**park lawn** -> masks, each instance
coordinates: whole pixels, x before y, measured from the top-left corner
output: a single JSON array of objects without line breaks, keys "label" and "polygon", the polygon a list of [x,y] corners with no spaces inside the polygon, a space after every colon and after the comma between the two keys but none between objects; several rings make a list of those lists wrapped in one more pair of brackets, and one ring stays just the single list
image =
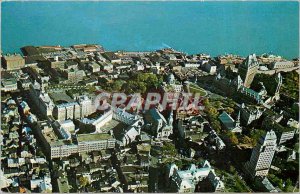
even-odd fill
[{"label": "park lawn", "polygon": [[190,83],[189,86],[190,92],[194,94],[197,93],[201,94],[199,95],[202,96],[206,96],[207,94],[207,92],[203,89],[197,85],[192,83]]}]

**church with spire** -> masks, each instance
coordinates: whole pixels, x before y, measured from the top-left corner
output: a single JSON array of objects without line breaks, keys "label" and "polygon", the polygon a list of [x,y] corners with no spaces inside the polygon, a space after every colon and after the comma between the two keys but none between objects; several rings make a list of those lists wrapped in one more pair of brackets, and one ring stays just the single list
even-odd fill
[{"label": "church with spire", "polygon": [[241,133],[242,131],[242,127],[240,125],[240,111],[239,111],[235,121],[228,113],[224,111],[224,112],[219,115],[219,117],[218,117],[221,122],[223,128],[226,130],[230,131],[234,133]]}]

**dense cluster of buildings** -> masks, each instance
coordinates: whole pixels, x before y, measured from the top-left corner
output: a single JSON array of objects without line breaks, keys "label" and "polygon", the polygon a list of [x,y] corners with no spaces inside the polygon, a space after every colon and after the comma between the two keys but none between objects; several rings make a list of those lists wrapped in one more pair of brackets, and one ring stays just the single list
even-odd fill
[{"label": "dense cluster of buildings", "polygon": [[[23,117],[30,116],[30,110],[23,104],[28,105],[20,99],[17,102],[11,98],[6,100],[6,102],[2,103],[2,110],[1,139],[1,168],[0,172],[1,180],[1,188],[9,187],[9,192],[27,192],[31,191],[36,192],[52,192],[51,176],[50,174],[49,163],[46,159],[43,153],[41,153],[36,137],[33,133],[32,129],[29,124],[23,122]],[[19,106],[23,108],[19,112],[18,108]]]},{"label": "dense cluster of buildings", "polygon": [[[207,54],[198,54],[188,55],[170,48],[151,52],[106,51],[102,46],[82,44],[69,47],[53,46],[26,46],[21,49],[24,54],[2,55],[1,89],[2,93],[1,114],[1,190],[9,192],[169,192],[218,192],[229,191],[227,179],[221,169],[219,160],[229,161],[233,160],[227,154],[237,147],[230,140],[229,135],[244,138],[258,127],[267,132],[253,145],[243,145],[252,148],[252,154],[245,159],[243,167],[237,167],[247,181],[256,181],[268,191],[278,190],[267,178],[275,156],[290,149],[290,142],[299,137],[299,122],[289,114],[276,110],[276,104],[280,99],[280,90],[283,84],[283,77],[280,73],[297,69],[298,65],[281,57],[272,55],[250,55],[246,58],[233,55],[226,55],[213,58]],[[204,109],[197,110],[192,106],[174,110],[162,110],[160,106],[154,106],[147,110],[128,110],[121,106],[117,107],[109,106],[104,110],[97,110],[96,95],[118,82],[124,84],[118,88],[123,91],[123,87],[132,76],[140,73],[151,74],[161,78],[161,82],[153,88],[145,88],[149,90],[154,89],[162,94],[199,93],[207,99],[221,99],[221,105],[212,113],[207,110],[208,106],[217,107],[213,102]],[[259,90],[251,88],[257,74],[276,74],[275,92],[270,94],[262,82]],[[224,105],[233,94],[240,97],[230,109]],[[288,160],[296,160],[300,153],[293,153]],[[210,80],[206,88],[200,80]]]}]

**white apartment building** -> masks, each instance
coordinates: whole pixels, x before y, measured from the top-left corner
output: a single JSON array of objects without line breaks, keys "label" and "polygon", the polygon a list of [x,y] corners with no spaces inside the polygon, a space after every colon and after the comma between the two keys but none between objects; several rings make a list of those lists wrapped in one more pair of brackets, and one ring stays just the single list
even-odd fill
[{"label": "white apartment building", "polygon": [[80,118],[82,118],[91,114],[94,112],[95,112],[95,106],[94,108],[92,100],[88,97],[89,96],[84,95],[80,96],[78,96],[77,99],[78,104],[79,102],[80,110]]},{"label": "white apartment building", "polygon": [[29,91],[31,96],[39,108],[39,109],[43,115],[48,116],[52,115],[53,111],[53,110],[55,106],[54,102],[53,102],[48,94],[43,91],[42,90],[40,84],[37,82],[36,82],[32,85],[30,85],[30,89]]},{"label": "white apartment building", "polygon": [[80,109],[80,105],[76,102],[68,102],[70,103],[66,103],[60,104],[55,106],[53,113],[54,118],[58,120],[58,121],[62,121],[68,119],[75,119],[80,118],[80,114],[81,110]]},{"label": "white apartment building", "polygon": [[78,152],[89,152],[99,150],[114,148],[115,146],[116,141],[111,135],[102,133],[103,134],[99,133],[100,134],[82,134],[77,136],[78,146]]},{"label": "white apartment building", "polygon": [[291,139],[293,139],[295,134],[295,130],[291,129],[292,130],[283,131],[280,136],[279,140],[279,144],[282,144],[286,142]]},{"label": "white apartment building", "polygon": [[277,138],[275,133],[272,129],[271,131],[267,132],[265,136],[260,138],[260,139],[255,148],[253,149],[252,154],[250,160],[245,165],[246,170],[247,170],[249,175],[253,178],[256,176],[259,176],[264,177],[268,175],[269,169],[271,165],[272,160],[274,156],[275,150],[277,146]]}]

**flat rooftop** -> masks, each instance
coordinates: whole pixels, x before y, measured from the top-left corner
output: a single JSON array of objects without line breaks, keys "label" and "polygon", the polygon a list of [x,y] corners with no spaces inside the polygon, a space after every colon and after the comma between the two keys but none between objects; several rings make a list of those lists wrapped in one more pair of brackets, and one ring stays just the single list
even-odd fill
[{"label": "flat rooftop", "polygon": [[25,59],[19,54],[14,54],[12,55],[3,55],[3,58],[7,61],[23,60]]},{"label": "flat rooftop", "polygon": [[112,136],[110,134],[106,133],[99,133],[97,134],[81,134],[77,136],[77,140],[78,142],[93,141],[103,140],[112,139]]},{"label": "flat rooftop", "polygon": [[64,102],[68,103],[66,102],[74,102],[74,100],[64,92],[52,92],[50,93],[49,94],[50,98],[55,102],[59,104],[60,104],[61,101],[63,103]]},{"label": "flat rooftop", "polygon": [[54,132],[53,129],[50,131],[45,132],[43,131],[42,133],[46,140],[49,144],[56,143],[56,142],[58,139],[58,138]]},{"label": "flat rooftop", "polygon": [[129,126],[121,122],[114,119],[112,119],[112,120],[108,122],[103,126],[102,125],[101,130],[106,132],[111,130],[112,129],[122,129],[126,127],[127,127]]}]

